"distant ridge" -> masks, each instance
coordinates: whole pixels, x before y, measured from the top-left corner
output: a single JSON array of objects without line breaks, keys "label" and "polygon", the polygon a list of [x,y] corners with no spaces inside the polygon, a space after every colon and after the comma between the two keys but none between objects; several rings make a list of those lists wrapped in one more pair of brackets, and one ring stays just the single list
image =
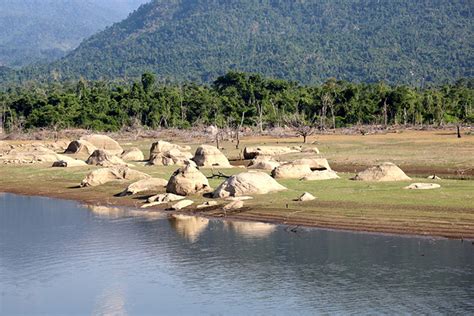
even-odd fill
[{"label": "distant ridge", "polygon": [[175,81],[187,81],[208,82],[230,70],[260,73],[264,75],[307,83],[318,83],[331,76],[345,80],[371,82],[383,80],[393,83],[420,85],[433,82],[438,83],[473,76],[474,47],[473,2],[469,0],[414,1],[410,0],[385,1],[369,0],[245,0],[234,1],[213,0],[157,0],[143,6],[124,20],[89,38],[64,58],[45,67],[27,70],[29,75],[54,73],[58,78],[65,79],[84,77],[88,79],[115,78],[135,78],[145,71],[153,71],[159,78]]},{"label": "distant ridge", "polygon": [[59,58],[78,46],[82,40],[125,18],[135,9],[149,0],[0,0],[0,65],[14,67],[19,67],[40,62],[51,61]]}]

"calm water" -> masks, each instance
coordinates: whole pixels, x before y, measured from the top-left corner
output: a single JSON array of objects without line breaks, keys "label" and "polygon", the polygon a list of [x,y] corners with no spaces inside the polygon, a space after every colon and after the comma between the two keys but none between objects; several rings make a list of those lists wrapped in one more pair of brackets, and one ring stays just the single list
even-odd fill
[{"label": "calm water", "polygon": [[474,310],[474,246],[469,242],[361,234],[316,230],[303,230],[293,233],[282,227],[265,224],[235,222],[227,223],[187,217],[171,220],[162,215],[116,209],[86,208],[74,202],[1,194],[0,199],[0,315],[27,314],[67,315],[180,314],[331,314],[472,314]]}]

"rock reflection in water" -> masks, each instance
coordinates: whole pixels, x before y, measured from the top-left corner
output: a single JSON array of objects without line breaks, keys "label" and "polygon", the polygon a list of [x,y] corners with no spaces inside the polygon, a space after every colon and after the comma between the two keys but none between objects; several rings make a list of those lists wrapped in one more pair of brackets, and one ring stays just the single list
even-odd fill
[{"label": "rock reflection in water", "polygon": [[86,205],[87,208],[95,215],[102,218],[111,219],[116,219],[132,217],[141,217],[150,220],[154,220],[166,218],[165,214],[161,212],[139,210],[131,209],[117,207],[94,205]]},{"label": "rock reflection in water", "polygon": [[200,235],[205,231],[209,224],[209,219],[192,216],[177,214],[175,214],[168,217],[171,227],[175,229],[180,235],[189,241],[193,243],[197,241]]},{"label": "rock reflection in water", "polygon": [[244,237],[255,238],[263,238],[267,237],[276,230],[276,225],[265,223],[259,222],[237,221],[229,221],[225,223],[225,228],[234,230],[238,234]]}]

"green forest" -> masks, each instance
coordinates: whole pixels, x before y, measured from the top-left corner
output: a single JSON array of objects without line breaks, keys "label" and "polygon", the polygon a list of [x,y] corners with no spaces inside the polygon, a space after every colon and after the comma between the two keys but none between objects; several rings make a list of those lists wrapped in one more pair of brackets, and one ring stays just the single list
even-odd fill
[{"label": "green forest", "polygon": [[66,128],[82,128],[100,131],[117,131],[127,127],[170,128],[187,128],[200,125],[214,125],[221,127],[251,126],[261,129],[280,126],[292,126],[296,123],[321,129],[350,126],[361,124],[397,125],[441,125],[449,123],[474,123],[474,81],[466,79],[450,84],[420,88],[403,85],[390,85],[384,82],[372,83],[355,83],[330,79],[319,85],[302,85],[295,82],[265,77],[258,74],[234,72],[219,77],[210,84],[161,84],[153,73],[144,73],[140,79],[130,84],[107,81],[88,81],[84,79],[62,83],[41,84],[37,82],[0,91],[1,121],[6,131],[18,131],[39,128],[61,129]]},{"label": "green forest", "polygon": [[22,82],[29,79],[48,80],[69,80],[83,77],[89,80],[125,78],[129,80],[138,79],[146,70],[157,74],[159,81],[208,83],[230,70],[257,73],[270,77],[296,81],[306,84],[321,84],[331,77],[353,82],[374,82],[385,81],[392,84],[404,84],[423,86],[430,83],[441,84],[461,78],[473,77],[474,44],[473,0],[414,1],[410,0],[382,1],[378,0],[244,0],[235,1],[220,0],[156,0],[142,6],[126,19],[87,39],[76,49],[62,59],[47,65],[26,67],[20,71],[3,73],[4,80]]}]

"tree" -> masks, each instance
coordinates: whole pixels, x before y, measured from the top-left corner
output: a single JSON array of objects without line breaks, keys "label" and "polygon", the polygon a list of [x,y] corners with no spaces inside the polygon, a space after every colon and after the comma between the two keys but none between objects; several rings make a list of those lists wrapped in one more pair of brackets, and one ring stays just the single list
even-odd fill
[{"label": "tree", "polygon": [[156,78],[154,74],[150,72],[145,72],[147,73],[142,74],[141,81],[143,89],[144,90],[146,94],[150,93],[156,81]]},{"label": "tree", "polygon": [[305,118],[304,114],[300,114],[296,113],[285,119],[286,125],[293,129],[296,133],[299,136],[303,137],[303,143],[307,143],[307,137],[312,135],[314,134],[316,130],[311,122],[308,122]]}]

